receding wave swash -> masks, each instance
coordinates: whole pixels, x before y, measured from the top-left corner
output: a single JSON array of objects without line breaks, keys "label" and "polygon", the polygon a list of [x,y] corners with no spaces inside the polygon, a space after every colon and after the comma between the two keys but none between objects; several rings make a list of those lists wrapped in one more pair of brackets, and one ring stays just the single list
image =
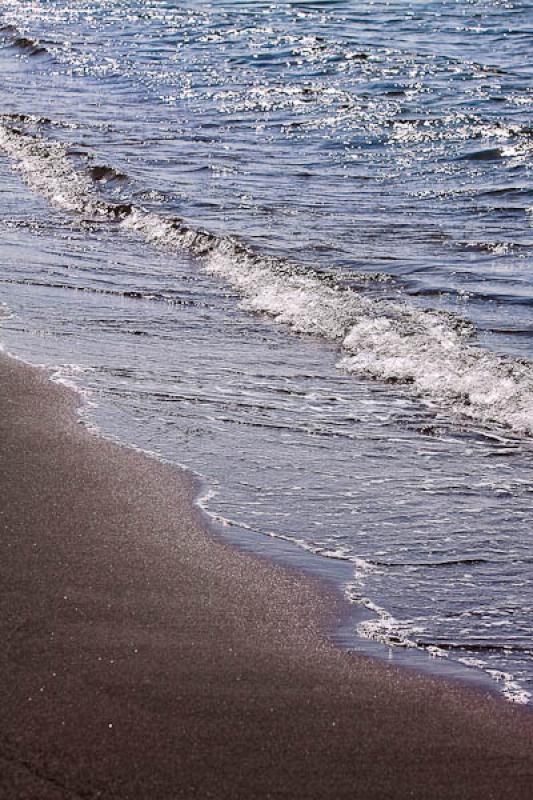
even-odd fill
[{"label": "receding wave swash", "polygon": [[119,228],[134,232],[153,244],[186,250],[199,258],[204,269],[228,282],[239,293],[247,310],[267,314],[297,333],[322,337],[339,345],[342,354],[337,366],[348,372],[366,375],[379,380],[410,385],[412,391],[430,403],[482,424],[503,426],[516,435],[533,435],[533,366],[530,361],[495,354],[478,346],[472,325],[459,317],[445,312],[413,308],[407,301],[377,298],[364,291],[363,284],[386,276],[360,276],[361,288],[347,287],[335,281],[334,277],[276,258],[263,256],[231,236],[221,237],[190,226],[182,219],[166,217],[131,203],[108,202],[99,190],[100,169],[80,167],[65,144],[36,135],[12,124],[11,120],[5,118],[0,124],[0,148],[12,161],[30,187],[61,208],[85,216],[108,220]]}]

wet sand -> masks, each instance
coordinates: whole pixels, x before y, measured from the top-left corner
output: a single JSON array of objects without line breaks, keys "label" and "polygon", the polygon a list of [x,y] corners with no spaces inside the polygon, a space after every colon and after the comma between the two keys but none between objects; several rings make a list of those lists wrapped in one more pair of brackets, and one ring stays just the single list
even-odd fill
[{"label": "wet sand", "polygon": [[324,636],[343,612],[341,601],[318,581],[233,549],[218,538],[192,503],[196,486],[188,475],[89,434],[76,416],[77,396],[49,381],[44,373],[0,356],[0,627],[0,797],[5,799],[120,798],[163,800],[174,798],[336,798],[530,798],[533,784],[533,714],[477,690],[398,669],[337,650]]}]

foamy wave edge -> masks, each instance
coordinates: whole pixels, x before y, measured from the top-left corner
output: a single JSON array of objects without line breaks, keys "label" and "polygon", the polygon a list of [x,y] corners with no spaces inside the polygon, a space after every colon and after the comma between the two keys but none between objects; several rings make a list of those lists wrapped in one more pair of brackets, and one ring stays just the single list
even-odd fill
[{"label": "foamy wave edge", "polygon": [[[150,244],[187,251],[197,257],[206,271],[226,281],[242,298],[242,305],[249,311],[268,315],[296,333],[317,336],[338,344],[342,354],[337,366],[346,372],[409,386],[416,395],[451,412],[479,423],[501,425],[518,435],[533,436],[533,366],[529,361],[495,354],[478,346],[468,322],[443,312],[416,309],[404,302],[373,298],[355,290],[342,287],[314,272],[273,257],[261,256],[233,237],[221,237],[188,226],[183,220],[169,219],[131,204],[111,204],[100,196],[94,180],[73,166],[66,145],[41,138],[0,122],[0,149],[10,158],[29,186],[57,206],[71,212],[107,218],[122,229],[134,232]],[[370,276],[360,276],[361,282],[368,281]]]}]

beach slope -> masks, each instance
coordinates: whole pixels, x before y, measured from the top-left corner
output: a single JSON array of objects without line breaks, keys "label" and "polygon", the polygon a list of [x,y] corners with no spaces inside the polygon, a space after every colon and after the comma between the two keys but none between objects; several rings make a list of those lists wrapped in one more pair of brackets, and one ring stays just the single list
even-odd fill
[{"label": "beach slope", "polygon": [[340,601],[318,582],[231,548],[212,531],[193,502],[195,486],[189,475],[91,435],[76,417],[77,395],[47,379],[46,374],[0,355],[0,797],[8,799],[119,798],[168,800],[182,798],[479,798],[530,798],[533,784],[533,715],[495,698],[455,684],[401,671],[337,649],[323,637],[341,612]]}]

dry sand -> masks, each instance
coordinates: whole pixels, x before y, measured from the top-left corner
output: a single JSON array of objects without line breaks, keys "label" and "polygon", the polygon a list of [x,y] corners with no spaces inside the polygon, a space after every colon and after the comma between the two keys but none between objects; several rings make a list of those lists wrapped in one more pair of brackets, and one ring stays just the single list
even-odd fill
[{"label": "dry sand", "polygon": [[192,503],[195,487],[188,475],[90,435],[76,417],[76,395],[46,379],[46,374],[0,356],[0,798],[18,799],[111,798],[162,800],[173,798],[429,798],[531,798],[533,794],[533,714],[477,691],[401,670],[338,650],[323,637],[342,610],[336,596],[319,582],[235,550],[220,540]]}]

